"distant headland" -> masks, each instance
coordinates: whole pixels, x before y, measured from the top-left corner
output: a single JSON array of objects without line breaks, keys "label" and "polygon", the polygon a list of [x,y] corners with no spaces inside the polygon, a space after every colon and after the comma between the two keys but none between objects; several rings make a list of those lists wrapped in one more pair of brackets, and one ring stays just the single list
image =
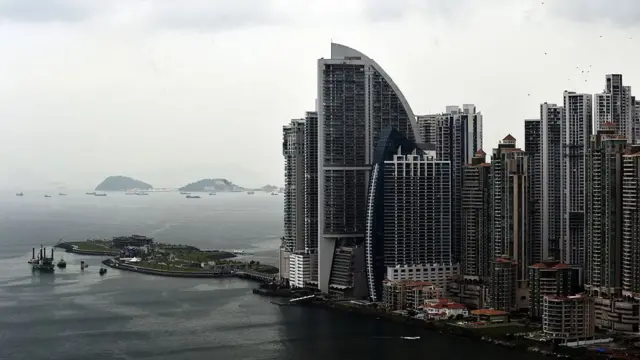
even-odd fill
[{"label": "distant headland", "polygon": [[198,181],[191,183],[179,188],[180,191],[197,192],[205,192],[209,191],[222,192],[240,192],[246,189],[233,183],[226,179],[220,178],[213,178],[211,179],[202,179]]},{"label": "distant headland", "polygon": [[94,189],[97,191],[125,191],[129,189],[149,190],[154,188],[151,184],[128,177],[124,176],[109,176],[103,181]]}]

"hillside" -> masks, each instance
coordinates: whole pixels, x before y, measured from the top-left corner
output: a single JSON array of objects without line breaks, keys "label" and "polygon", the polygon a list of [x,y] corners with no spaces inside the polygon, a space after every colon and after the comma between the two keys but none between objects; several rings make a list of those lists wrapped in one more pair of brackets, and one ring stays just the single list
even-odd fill
[{"label": "hillside", "polygon": [[234,184],[226,179],[203,179],[180,188],[179,191],[200,192],[213,191],[220,192],[243,191],[243,188]]},{"label": "hillside", "polygon": [[129,177],[123,176],[109,176],[103,181],[94,189],[97,191],[125,191],[129,189],[135,189],[146,190],[154,188],[152,185]]}]

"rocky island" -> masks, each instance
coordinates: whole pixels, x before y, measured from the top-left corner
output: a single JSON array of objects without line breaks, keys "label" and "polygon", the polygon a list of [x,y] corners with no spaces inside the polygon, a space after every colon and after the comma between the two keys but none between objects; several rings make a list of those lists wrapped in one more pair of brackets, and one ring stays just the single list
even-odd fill
[{"label": "rocky island", "polygon": [[97,191],[125,191],[131,189],[147,190],[154,189],[152,185],[129,177],[123,176],[109,176],[103,181],[94,189]]},{"label": "rocky island", "polygon": [[179,189],[180,191],[193,192],[209,192],[207,191],[223,192],[244,191],[244,188],[234,184],[226,179],[220,178],[213,178],[211,179],[203,179],[189,184],[184,186]]}]

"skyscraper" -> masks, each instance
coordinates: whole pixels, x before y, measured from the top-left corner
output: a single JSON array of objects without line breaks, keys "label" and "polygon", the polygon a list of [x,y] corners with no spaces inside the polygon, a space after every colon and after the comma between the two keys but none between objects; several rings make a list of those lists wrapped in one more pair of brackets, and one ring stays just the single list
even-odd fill
[{"label": "skyscraper", "polygon": [[435,160],[432,153],[424,151],[396,130],[388,129],[383,135],[376,149],[372,174],[368,196],[366,239],[367,276],[370,299],[379,300],[382,292],[382,283],[388,268],[403,266],[411,266],[414,273],[422,271],[422,267],[449,266],[451,262],[451,162]]},{"label": "skyscraper", "polygon": [[282,239],[280,258],[280,267],[281,277],[289,278],[289,263],[291,253],[300,250],[304,250],[305,242],[305,214],[304,210],[305,198],[305,153],[304,149],[305,137],[305,119],[294,119],[287,125],[283,126],[283,146],[282,150],[285,161],[285,180],[284,203],[284,235]]},{"label": "skyscraper", "polygon": [[471,163],[463,167],[462,208],[462,252],[461,271],[464,277],[475,277],[479,280],[487,280],[490,275],[490,264],[493,259],[491,245],[491,224],[490,172],[491,166],[486,161],[486,153],[479,148]]},{"label": "skyscraper", "polygon": [[343,45],[331,43],[331,59],[318,59],[318,281],[320,290],[329,293],[335,254],[341,255],[350,251],[344,249],[364,246],[367,193],[375,146],[384,128],[393,127],[413,141],[420,142],[420,137],[413,112],[407,101],[394,82],[376,62],[358,51]]},{"label": "skyscraper", "polygon": [[623,295],[635,298],[640,298],[640,146],[633,146],[627,150],[623,156],[622,192],[622,216],[623,220],[622,229],[622,281]]},{"label": "skyscraper", "polygon": [[563,226],[562,207],[563,175],[562,170],[563,166],[563,138],[562,134],[564,113],[563,108],[554,104],[542,103],[540,107],[541,130],[542,138],[541,144],[542,194],[541,200],[542,220],[542,260],[549,258],[560,259],[560,246]]},{"label": "skyscraper", "polygon": [[615,296],[621,288],[622,213],[622,157],[626,144],[626,138],[616,134],[616,125],[612,123],[605,123],[596,135],[592,135],[586,157],[585,198],[585,213],[587,244],[587,250],[585,275],[585,284],[586,288],[596,294],[606,294]]},{"label": "skyscraper", "polygon": [[584,221],[585,175],[585,156],[592,131],[592,96],[588,94],[579,94],[574,92],[564,91],[564,105],[565,117],[562,130],[564,147],[563,170],[564,197],[563,206],[563,243],[561,247],[562,257],[561,261],[568,264],[584,266],[586,259],[585,249],[586,245],[584,229],[585,225]]},{"label": "skyscraper", "polygon": [[461,221],[461,214],[462,208],[461,197],[463,178],[462,170],[463,166],[470,163],[477,150],[482,148],[482,124],[483,118],[481,113],[476,111],[475,104],[464,104],[462,109],[457,106],[447,106],[444,114],[423,115],[416,118],[422,139],[427,143],[434,144],[437,160],[451,161],[453,181],[452,188],[453,194],[452,205],[452,253],[454,262],[459,262],[461,258],[462,230]]},{"label": "skyscraper", "polygon": [[622,74],[606,74],[605,88],[603,92],[594,96],[594,118],[596,130],[602,130],[605,123],[610,122],[616,125],[616,132],[629,140],[629,142],[635,142],[635,129],[633,121],[634,111],[634,105],[632,99],[630,86],[623,86]]},{"label": "skyscraper", "polygon": [[305,252],[308,258],[310,278],[307,281],[317,284],[317,265],[318,233],[318,131],[318,121],[317,112],[307,111],[305,118],[305,191],[305,203],[304,207],[305,219]]},{"label": "skyscraper", "polygon": [[[525,152],[520,149],[516,148],[516,140],[512,135],[507,135],[493,152],[491,168],[492,185],[491,189],[492,215],[492,240],[493,253],[491,295],[490,303],[501,307],[506,310],[513,310],[528,307],[528,266],[531,262],[528,224],[529,212],[529,201],[527,172],[528,168],[528,157]],[[503,279],[515,279],[507,281]]]},{"label": "skyscraper", "polygon": [[542,171],[542,141],[541,120],[537,119],[525,119],[525,151],[528,157],[528,168],[529,206],[529,230],[530,250],[531,264],[539,263],[545,260],[543,249],[543,245],[542,196],[543,192]]}]

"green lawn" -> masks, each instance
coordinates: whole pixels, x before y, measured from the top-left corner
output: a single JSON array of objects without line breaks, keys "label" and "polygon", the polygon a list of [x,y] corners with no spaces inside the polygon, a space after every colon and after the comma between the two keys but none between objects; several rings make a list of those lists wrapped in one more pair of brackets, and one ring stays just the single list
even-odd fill
[{"label": "green lawn", "polygon": [[100,243],[94,242],[82,241],[78,241],[80,242],[69,242],[65,244],[72,245],[76,245],[78,250],[94,251],[113,251],[113,248],[111,248]]}]

